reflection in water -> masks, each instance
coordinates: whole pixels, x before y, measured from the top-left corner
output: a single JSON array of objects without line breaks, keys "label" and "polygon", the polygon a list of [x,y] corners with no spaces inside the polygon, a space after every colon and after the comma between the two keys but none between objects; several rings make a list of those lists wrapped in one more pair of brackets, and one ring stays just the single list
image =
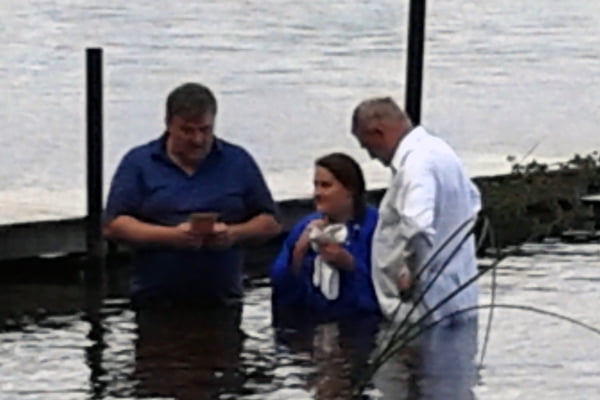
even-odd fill
[{"label": "reflection in water", "polygon": [[313,373],[306,377],[306,388],[313,394],[315,399],[329,400],[349,398],[353,386],[364,374],[370,354],[374,347],[380,317],[366,316],[357,316],[351,318],[320,323],[310,318],[288,310],[283,319],[281,314],[274,318],[276,326],[276,340],[280,352],[289,352],[293,354],[309,354],[315,369]]},{"label": "reflection in water", "polygon": [[[383,367],[375,379],[375,385],[383,394],[385,399],[398,399],[443,400],[447,399],[466,400],[474,399],[473,388],[476,383],[477,373],[475,362],[477,351],[477,331],[478,327],[477,318],[457,321],[450,325],[438,324],[418,338],[414,344],[400,353],[390,362]],[[403,392],[404,398],[398,395]]]},{"label": "reflection in water", "polygon": [[[249,336],[247,340],[240,328],[242,312],[241,307],[206,309],[169,306],[131,311],[126,301],[102,300],[100,292],[87,288],[85,314],[81,315],[89,327],[86,336],[85,362],[89,370],[89,399],[107,399],[113,396],[130,399],[159,398],[184,400],[189,399],[312,399],[327,400],[350,399],[353,385],[363,378],[382,323],[379,318],[361,316],[335,321],[318,321],[292,311],[273,316],[274,334],[263,337],[257,333],[264,332],[268,319],[257,310],[245,309],[249,313],[260,318],[261,322],[246,326]],[[469,400],[473,398],[471,391],[475,375],[473,363],[476,347],[477,322],[473,319],[470,323],[432,329],[382,368],[363,399],[444,399]],[[258,301],[263,311],[268,302],[270,291],[261,290],[250,296]],[[285,376],[279,385],[274,371],[280,369]],[[17,392],[17,399],[29,399],[25,392]],[[254,348],[242,345],[247,341],[256,343]],[[269,343],[275,340],[275,351],[271,353]],[[59,369],[53,372],[58,380],[62,375]]]},{"label": "reflection in water", "polygon": [[477,378],[477,371],[475,363],[475,359],[477,352],[477,331],[478,325],[477,318],[470,318],[465,321],[460,321],[449,326],[437,326],[425,333],[419,347],[420,364],[418,370],[418,375],[420,394],[420,399],[427,400],[458,399],[470,400],[475,398],[472,390]]},{"label": "reflection in water", "polygon": [[153,396],[169,396],[182,400],[198,400],[215,398],[222,391],[236,392],[243,382],[238,372],[242,339],[242,334],[239,328],[241,317],[241,307],[223,308],[208,310],[184,309],[149,309],[139,310],[136,315],[139,334],[135,350],[135,367],[134,378],[137,382],[136,395],[140,397]]},{"label": "reflection in water", "polygon": [[[420,336],[411,344],[397,354],[379,370],[366,392],[367,399],[401,400],[474,400],[473,390],[477,376],[475,361],[477,349],[477,317],[464,320],[458,320],[449,325],[437,325]],[[310,355],[315,371],[307,377],[305,384],[315,399],[326,400],[349,399],[352,387],[362,378],[377,339],[380,326],[382,334],[390,326],[376,318],[359,317],[338,321],[318,323],[306,318],[294,318],[294,312],[288,312],[285,324],[280,317],[276,319],[278,324],[276,335],[279,351]]]},{"label": "reflection in water", "polygon": [[103,352],[106,347],[105,338],[106,329],[102,323],[100,312],[100,308],[91,308],[88,304],[88,309],[84,319],[90,324],[90,328],[86,338],[90,340],[90,345],[86,346],[85,351],[86,363],[90,371],[90,378],[91,392],[95,398],[100,398],[106,388],[107,384],[106,380],[102,379],[106,372],[103,366]]},{"label": "reflection in water", "polygon": [[87,266],[83,278],[84,284],[85,312],[83,319],[89,323],[90,327],[87,337],[92,343],[85,350],[86,362],[90,370],[90,381],[93,398],[100,398],[107,384],[102,378],[106,373],[102,365],[103,357],[103,352],[106,347],[105,337],[106,329],[102,322],[102,305],[106,292],[106,276],[102,260],[96,259],[94,263]]},{"label": "reflection in water", "polygon": [[[0,399],[29,400],[193,399],[248,400],[319,400],[348,399],[347,391],[364,370],[378,333],[379,322],[359,318],[334,322],[313,322],[291,312],[271,323],[270,290],[268,286],[254,286],[246,292],[240,333],[240,310],[206,312],[197,310],[175,309],[134,312],[124,295],[104,297],[84,296],[82,285],[76,282],[33,284],[0,282]],[[596,336],[553,319],[498,309],[483,370],[477,375],[473,362],[476,346],[476,322],[434,329],[397,355],[375,377],[362,400],[474,399],[473,390],[479,400],[533,399],[558,400],[567,398],[600,399],[600,349]],[[593,307],[581,306],[600,302],[598,285],[600,266],[598,244],[572,245],[529,245],[530,256],[507,258],[499,272],[498,303],[536,304],[556,310],[595,326],[600,326],[600,316]],[[481,304],[487,302],[490,284],[483,280]],[[534,264],[536,274],[528,274]]]}]

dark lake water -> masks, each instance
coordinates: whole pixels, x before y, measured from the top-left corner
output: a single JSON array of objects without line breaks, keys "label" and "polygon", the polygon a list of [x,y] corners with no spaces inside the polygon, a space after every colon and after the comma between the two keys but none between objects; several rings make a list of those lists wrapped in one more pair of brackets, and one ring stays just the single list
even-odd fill
[{"label": "dark lake water", "polygon": [[[377,324],[363,320],[314,325],[304,323],[291,314],[285,329],[275,328],[272,319],[268,281],[256,278],[249,281],[242,309],[230,312],[175,311],[136,313],[130,307],[126,294],[126,272],[113,266],[103,296],[86,295],[76,271],[65,272],[61,278],[40,270],[37,277],[18,272],[0,280],[0,400],[165,399],[343,399],[351,382],[363,372],[374,342]],[[471,361],[475,348],[470,340],[477,328],[429,338],[432,351],[417,347],[402,352],[384,367],[365,392],[368,399],[477,399],[481,400],[532,399],[574,399],[587,400],[600,398],[600,337],[578,327],[544,316],[519,311],[496,309],[487,351],[481,370]],[[600,328],[600,287],[600,244],[567,244],[555,243],[523,245],[523,252],[502,262],[498,271],[497,302],[535,306],[567,315]],[[479,318],[479,344],[475,360],[479,363],[488,313],[481,311]],[[483,277],[480,304],[490,303],[490,276]]]}]

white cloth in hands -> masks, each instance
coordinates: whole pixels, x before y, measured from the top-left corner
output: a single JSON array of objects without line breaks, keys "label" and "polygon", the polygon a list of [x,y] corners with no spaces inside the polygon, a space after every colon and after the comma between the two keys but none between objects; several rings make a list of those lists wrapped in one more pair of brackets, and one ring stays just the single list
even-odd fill
[{"label": "white cloth in hands", "polygon": [[[323,260],[321,256],[317,254],[314,262],[313,281],[313,285],[321,290],[322,294],[329,300],[335,300],[339,295],[339,271],[333,266]],[[348,230],[345,224],[331,224],[321,228],[313,226],[309,233],[310,242],[313,250],[318,251],[318,243],[332,243],[341,244],[346,241],[348,234]]]}]

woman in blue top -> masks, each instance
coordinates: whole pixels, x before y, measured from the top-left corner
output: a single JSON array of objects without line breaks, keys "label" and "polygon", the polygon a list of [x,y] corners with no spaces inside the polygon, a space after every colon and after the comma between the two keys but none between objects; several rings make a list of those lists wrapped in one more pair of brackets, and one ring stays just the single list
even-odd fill
[{"label": "woman in blue top", "polygon": [[379,309],[371,278],[371,245],[373,233],[377,222],[377,210],[366,204],[366,190],[362,170],[355,160],[343,153],[333,153],[318,159],[315,164],[314,187],[314,198],[317,211],[305,217],[292,228],[270,272],[273,289],[273,301],[276,309],[292,307],[320,317],[340,317],[362,313],[379,314]]}]

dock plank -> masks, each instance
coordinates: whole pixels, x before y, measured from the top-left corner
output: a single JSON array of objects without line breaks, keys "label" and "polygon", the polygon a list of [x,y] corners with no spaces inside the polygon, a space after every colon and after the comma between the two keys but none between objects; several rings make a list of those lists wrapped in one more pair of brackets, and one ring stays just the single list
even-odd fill
[{"label": "dock plank", "polygon": [[31,257],[82,253],[86,251],[85,218],[73,218],[68,219],[9,224],[0,226],[0,260],[8,260]]},{"label": "dock plank", "polygon": [[581,201],[585,204],[595,204],[600,203],[600,194],[589,194],[591,195],[586,195],[581,197]]}]

